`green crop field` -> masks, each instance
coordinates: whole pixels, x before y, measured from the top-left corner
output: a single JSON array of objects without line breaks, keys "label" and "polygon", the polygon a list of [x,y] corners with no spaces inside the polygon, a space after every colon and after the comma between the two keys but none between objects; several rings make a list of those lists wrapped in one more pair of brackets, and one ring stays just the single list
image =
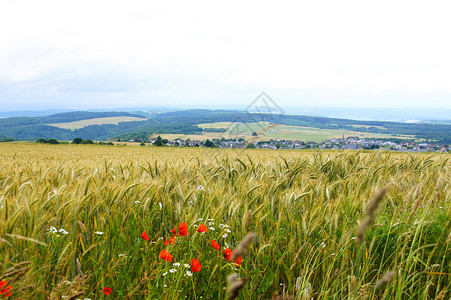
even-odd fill
[{"label": "green crop field", "polygon": [[451,154],[419,154],[375,152],[235,150],[156,147],[128,147],[89,145],[52,145],[20,143],[0,143],[0,289],[10,286],[12,299],[226,299],[228,294],[237,293],[241,299],[451,299]]},{"label": "green crop field", "polygon": [[73,130],[82,128],[88,126],[93,125],[114,124],[116,125],[121,122],[142,121],[147,120],[146,118],[142,118],[126,116],[120,116],[118,117],[113,117],[95,118],[77,121],[71,122],[60,123],[56,123],[48,124],[49,125],[64,129],[68,129]]}]

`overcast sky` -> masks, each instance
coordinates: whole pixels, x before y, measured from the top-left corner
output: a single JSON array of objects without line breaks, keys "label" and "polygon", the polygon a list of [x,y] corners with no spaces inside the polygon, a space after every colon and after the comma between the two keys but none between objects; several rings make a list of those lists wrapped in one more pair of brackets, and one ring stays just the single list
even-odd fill
[{"label": "overcast sky", "polygon": [[247,105],[263,90],[281,106],[388,107],[418,107],[451,108],[451,1],[445,1],[211,1],[44,1],[14,1],[1,1],[0,8],[0,110],[38,110],[52,108],[67,108],[76,109],[171,105]]}]

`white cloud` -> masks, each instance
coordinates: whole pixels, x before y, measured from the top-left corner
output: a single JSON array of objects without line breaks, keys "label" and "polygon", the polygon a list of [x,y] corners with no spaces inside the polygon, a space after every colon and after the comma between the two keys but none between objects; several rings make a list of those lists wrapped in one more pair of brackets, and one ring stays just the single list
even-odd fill
[{"label": "white cloud", "polygon": [[131,1],[4,1],[0,8],[0,90],[6,100],[0,106],[0,110],[46,105],[61,107],[75,105],[79,108],[132,105],[189,104],[241,104],[245,101],[250,101],[264,89],[282,105],[300,106],[341,104],[351,106],[418,106],[451,107],[451,70],[451,20],[448,15],[451,5],[448,1],[381,1],[370,3],[366,1],[292,1],[288,2],[238,1],[219,2],[213,1],[173,1],[167,2]]}]

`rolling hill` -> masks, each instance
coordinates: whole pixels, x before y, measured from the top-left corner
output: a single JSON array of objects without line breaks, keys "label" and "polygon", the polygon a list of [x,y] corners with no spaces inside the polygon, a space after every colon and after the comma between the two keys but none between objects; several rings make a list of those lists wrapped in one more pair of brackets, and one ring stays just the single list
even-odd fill
[{"label": "rolling hill", "polygon": [[[314,140],[333,137],[341,134],[368,137],[434,140],[439,143],[451,143],[451,125],[447,124],[413,123],[406,123],[382,121],[367,121],[333,118],[296,115],[284,115],[256,114],[238,111],[226,110],[212,110],[198,109],[162,113],[96,112],[74,112],[60,113],[43,117],[17,117],[0,119],[0,139],[8,138],[31,141],[39,139],[55,138],[59,140],[71,140],[77,137],[95,140],[147,138],[155,132],[159,134],[191,136],[201,139],[217,136],[229,125],[238,122],[250,128],[259,122],[266,122],[279,125],[279,129],[267,135],[274,138],[278,134],[290,139],[302,138]],[[310,136],[304,133],[311,132]]]}]

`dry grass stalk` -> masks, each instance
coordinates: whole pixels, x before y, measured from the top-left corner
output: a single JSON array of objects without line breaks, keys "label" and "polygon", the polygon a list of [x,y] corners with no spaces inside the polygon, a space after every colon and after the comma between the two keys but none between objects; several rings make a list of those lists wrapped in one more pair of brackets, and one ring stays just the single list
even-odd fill
[{"label": "dry grass stalk", "polygon": [[21,240],[28,241],[39,244],[45,246],[47,245],[43,242],[39,241],[35,239],[22,236],[13,234],[5,234],[9,237],[10,237]]},{"label": "dry grass stalk", "polygon": [[405,198],[404,196],[403,205],[403,209],[406,210],[408,205],[408,203],[410,203],[412,196],[412,195],[414,192],[416,188],[414,187],[412,187],[409,192],[409,193]]},{"label": "dry grass stalk", "polygon": [[253,223],[252,211],[250,210],[249,210],[245,217],[244,222],[245,231],[247,232],[251,230],[252,223]]},{"label": "dry grass stalk", "polygon": [[411,212],[409,215],[407,222],[408,223],[410,223],[413,216],[419,206],[419,204],[422,198],[421,196],[422,196],[419,192],[418,188],[416,194],[416,199],[412,207]]},{"label": "dry grass stalk", "polygon": [[234,261],[239,257],[241,256],[242,257],[247,255],[249,250],[250,245],[255,237],[256,236],[255,233],[251,232],[247,234],[247,235],[239,244],[233,253],[231,260]]},{"label": "dry grass stalk", "polygon": [[350,283],[350,291],[354,290],[354,288],[355,288],[357,284],[357,280],[355,275],[354,274],[351,278]]},{"label": "dry grass stalk", "polygon": [[445,295],[447,291],[446,286],[435,298],[434,300],[439,300],[444,299]]},{"label": "dry grass stalk", "polygon": [[378,289],[382,288],[393,279],[396,274],[396,273],[393,269],[385,274],[376,282],[375,286],[375,290],[380,290]]},{"label": "dry grass stalk", "polygon": [[37,286],[33,285],[29,285],[25,287],[23,287],[15,291],[16,294],[20,294],[22,291],[30,289],[33,289]]},{"label": "dry grass stalk", "polygon": [[25,275],[26,272],[31,269],[30,267],[26,267],[24,268],[23,268],[19,270],[18,271],[13,279],[9,280],[10,285],[11,284],[17,281],[18,279],[24,275]]},{"label": "dry grass stalk", "polygon": [[374,220],[376,216],[376,214],[377,208],[379,204],[384,197],[387,190],[388,190],[388,186],[379,189],[375,196],[368,202],[366,210],[366,216],[365,216],[357,230],[356,238],[358,243],[362,243],[364,240],[365,233],[366,231],[370,226]]},{"label": "dry grass stalk", "polygon": [[293,296],[274,296],[270,299],[273,300],[290,300],[297,299]]},{"label": "dry grass stalk", "polygon": [[440,176],[439,179],[438,179],[436,187],[434,196],[433,201],[435,202],[438,198],[440,194],[441,181],[442,179]]},{"label": "dry grass stalk", "polygon": [[76,259],[76,264],[78,272],[80,277],[83,278],[83,273],[81,267],[81,265],[78,259]]},{"label": "dry grass stalk", "polygon": [[234,299],[238,297],[240,291],[244,285],[246,281],[247,280],[242,278],[238,279],[238,275],[237,273],[233,273],[227,277],[227,280],[229,284],[228,293],[228,300]]},{"label": "dry grass stalk", "polygon": [[87,230],[84,224],[80,221],[78,221],[78,223],[82,231],[85,231],[83,232],[87,233]]},{"label": "dry grass stalk", "polygon": [[290,271],[292,271],[296,265],[297,262],[299,258],[299,256],[302,251],[306,246],[308,243],[309,242],[305,242],[299,249],[296,255],[290,268]]},{"label": "dry grass stalk", "polygon": [[84,292],[75,292],[75,293],[70,295],[65,299],[71,300],[76,299],[81,296],[84,295]]},{"label": "dry grass stalk", "polygon": [[129,292],[126,296],[127,299],[132,299],[132,295],[136,293],[145,283],[151,279],[148,275],[147,272],[144,272],[144,274],[140,281],[135,287],[134,289]]},{"label": "dry grass stalk", "polygon": [[1,274],[0,275],[0,279],[6,278],[10,277],[15,276],[15,278],[11,280],[9,280],[10,283],[15,282],[18,278],[26,273],[30,268],[31,267],[24,267],[24,266],[32,263],[29,261],[26,261],[19,263],[12,267],[7,270]]},{"label": "dry grass stalk", "polygon": [[2,238],[0,238],[0,242],[1,244],[5,244],[9,246],[9,247],[13,247],[11,243],[8,241]]}]

